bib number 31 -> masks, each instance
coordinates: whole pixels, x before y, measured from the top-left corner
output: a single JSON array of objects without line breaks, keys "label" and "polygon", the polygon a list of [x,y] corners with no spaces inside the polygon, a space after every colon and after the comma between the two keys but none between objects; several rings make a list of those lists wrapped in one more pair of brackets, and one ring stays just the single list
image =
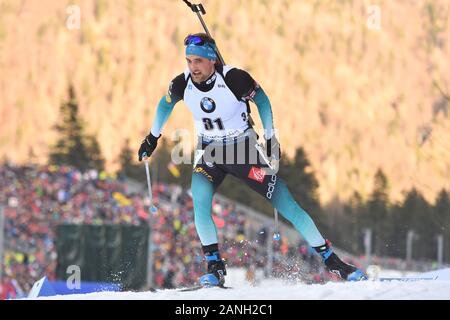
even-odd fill
[{"label": "bib number 31", "polygon": [[224,126],[222,120],[219,118],[213,120],[209,118],[204,118],[202,119],[205,129],[208,130],[213,130],[215,126],[219,129],[222,130],[224,130]]}]

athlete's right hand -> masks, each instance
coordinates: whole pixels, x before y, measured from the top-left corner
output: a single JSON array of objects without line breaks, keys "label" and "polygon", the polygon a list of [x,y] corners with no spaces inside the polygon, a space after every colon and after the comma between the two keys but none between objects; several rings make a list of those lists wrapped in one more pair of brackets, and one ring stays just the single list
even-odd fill
[{"label": "athlete's right hand", "polygon": [[150,157],[153,152],[157,146],[157,142],[159,138],[160,137],[154,137],[150,132],[150,134],[146,136],[141,145],[138,152],[139,161],[142,161],[142,158],[149,157]]}]

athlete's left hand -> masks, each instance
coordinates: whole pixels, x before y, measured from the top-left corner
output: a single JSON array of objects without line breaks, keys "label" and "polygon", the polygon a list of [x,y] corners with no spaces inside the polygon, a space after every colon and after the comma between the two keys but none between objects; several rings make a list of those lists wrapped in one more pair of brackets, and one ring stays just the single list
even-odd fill
[{"label": "athlete's left hand", "polygon": [[276,160],[280,160],[281,156],[281,152],[280,145],[275,135],[274,134],[271,138],[266,140],[266,148],[268,157]]}]

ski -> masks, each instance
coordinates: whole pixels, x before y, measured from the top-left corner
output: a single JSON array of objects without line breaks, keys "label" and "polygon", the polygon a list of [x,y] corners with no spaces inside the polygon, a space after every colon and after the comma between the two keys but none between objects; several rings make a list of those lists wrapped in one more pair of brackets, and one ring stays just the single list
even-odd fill
[{"label": "ski", "polygon": [[438,278],[438,276],[434,276],[436,277],[383,277],[378,279],[378,281],[384,282],[385,281],[401,281],[405,282],[424,281],[437,280]]},{"label": "ski", "polygon": [[[179,292],[185,292],[194,291],[202,289],[215,288],[227,289],[231,289],[234,287],[226,286],[210,286],[198,285],[194,285],[194,286],[179,288],[173,288],[173,289],[178,291]],[[153,288],[148,289],[149,292],[155,293],[160,292],[166,290],[172,290],[170,289],[158,289],[151,287]]]},{"label": "ski", "polygon": [[202,289],[215,288],[228,289],[232,289],[232,287],[226,286],[209,286],[198,285],[194,286],[185,288],[178,289],[179,292],[185,292],[194,291]]}]

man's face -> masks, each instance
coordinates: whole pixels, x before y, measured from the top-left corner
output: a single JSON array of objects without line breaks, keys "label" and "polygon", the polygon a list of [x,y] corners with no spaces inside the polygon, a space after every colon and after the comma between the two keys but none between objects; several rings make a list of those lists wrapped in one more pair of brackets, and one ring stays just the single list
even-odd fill
[{"label": "man's face", "polygon": [[197,83],[204,81],[213,73],[214,69],[215,61],[204,58],[200,56],[194,55],[187,55],[186,58],[189,70],[193,81]]}]

